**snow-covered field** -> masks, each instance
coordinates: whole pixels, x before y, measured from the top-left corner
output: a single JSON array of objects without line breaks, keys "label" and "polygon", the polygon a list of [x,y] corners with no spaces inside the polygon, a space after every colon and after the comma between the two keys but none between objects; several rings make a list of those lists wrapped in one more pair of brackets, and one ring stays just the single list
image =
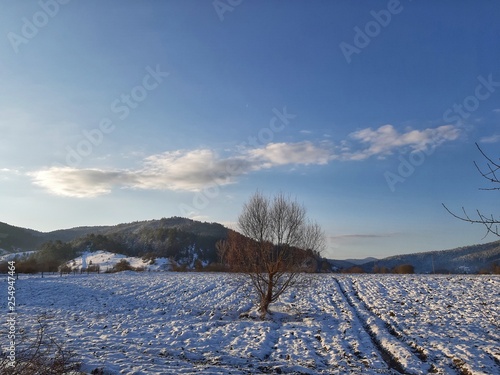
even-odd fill
[{"label": "snow-covered field", "polygon": [[[32,333],[37,316],[47,316],[49,332],[75,351],[83,363],[82,370],[89,373],[98,367],[108,374],[234,374],[274,373],[317,374],[500,374],[500,277],[482,276],[313,275],[308,285],[286,294],[271,308],[275,311],[270,319],[263,321],[239,316],[252,308],[251,295],[238,275],[158,272],[125,272],[116,274],[65,275],[61,277],[21,276],[16,285],[18,327]],[[4,277],[0,285],[5,296],[2,300],[2,311],[6,311],[7,282]]]}]

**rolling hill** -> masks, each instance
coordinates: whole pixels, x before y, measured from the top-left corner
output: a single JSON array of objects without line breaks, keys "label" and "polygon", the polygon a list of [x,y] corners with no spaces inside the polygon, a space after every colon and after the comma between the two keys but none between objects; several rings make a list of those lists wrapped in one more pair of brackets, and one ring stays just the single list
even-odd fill
[{"label": "rolling hill", "polygon": [[0,249],[4,249],[3,253],[16,252],[35,249],[45,242],[45,234],[34,230],[22,228],[0,222]]},{"label": "rolling hill", "polygon": [[47,241],[59,241],[70,244],[76,252],[103,250],[124,254],[128,256],[142,256],[149,253],[156,256],[172,258],[181,263],[190,264],[197,258],[206,263],[216,261],[216,242],[227,237],[227,228],[220,224],[195,221],[187,218],[174,217],[157,220],[140,221],[109,226],[89,226],[58,230],[46,233],[0,223],[0,250],[0,255],[40,249]]},{"label": "rolling hill", "polygon": [[360,265],[367,272],[372,272],[375,266],[384,267],[391,269],[396,266],[404,264],[411,264],[415,269],[415,273],[476,273],[496,262],[500,263],[500,241],[496,241],[490,243],[467,246],[449,250],[433,251],[401,255],[393,256]]}]

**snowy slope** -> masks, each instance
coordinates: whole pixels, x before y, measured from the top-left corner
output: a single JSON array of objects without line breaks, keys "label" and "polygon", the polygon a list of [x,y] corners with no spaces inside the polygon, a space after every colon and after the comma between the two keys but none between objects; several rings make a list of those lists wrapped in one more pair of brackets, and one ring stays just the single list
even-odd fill
[{"label": "snowy slope", "polygon": [[[496,374],[500,373],[500,315],[500,277],[485,276],[367,275],[313,275],[309,283],[298,290],[287,293],[274,305],[272,318],[264,321],[241,317],[254,306],[243,278],[233,274],[175,273],[166,272],[152,273],[122,272],[115,274],[92,274],[41,277],[37,276],[21,276],[17,283],[18,326],[33,336],[37,317],[44,315],[48,320],[50,333],[76,352],[83,363],[83,370],[89,373],[97,368],[111,375],[208,374],[360,374]],[[7,290],[6,279],[0,279],[0,289]],[[0,309],[6,310],[6,298],[0,300]],[[98,254],[85,258],[98,260]],[[109,255],[102,255],[103,265]]]},{"label": "snowy slope", "polygon": [[25,252],[9,253],[5,254],[0,256],[0,263],[15,260],[16,258],[18,259],[27,257],[35,253],[37,251],[23,251]]},{"label": "snowy slope", "polygon": [[168,259],[164,258],[156,258],[154,264],[150,264],[149,261],[145,261],[141,258],[135,257],[128,257],[124,255],[109,252],[100,250],[102,251],[90,252],[85,252],[81,256],[67,262],[66,265],[77,270],[85,269],[90,265],[99,265],[101,272],[105,272],[107,270],[111,270],[119,261],[124,260],[128,261],[133,268],[143,268],[147,271],[164,271],[170,269],[170,263]]}]

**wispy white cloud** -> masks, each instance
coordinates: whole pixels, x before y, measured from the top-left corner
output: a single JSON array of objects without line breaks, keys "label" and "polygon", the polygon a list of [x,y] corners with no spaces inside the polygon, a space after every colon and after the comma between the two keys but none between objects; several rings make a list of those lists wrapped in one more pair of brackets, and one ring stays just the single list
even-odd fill
[{"label": "wispy white cloud", "polygon": [[480,141],[482,143],[495,143],[500,142],[500,134],[497,134],[493,135],[481,138]]},{"label": "wispy white cloud", "polygon": [[79,198],[92,197],[110,193],[113,189],[120,188],[152,190],[197,191],[216,185],[222,186],[235,183],[240,176],[260,170],[289,165],[297,166],[326,165],[331,161],[364,160],[374,156],[385,157],[398,149],[405,148],[415,151],[436,147],[444,142],[458,139],[460,130],[450,125],[421,130],[411,130],[401,134],[391,125],[386,125],[374,130],[369,128],[358,131],[350,135],[351,142],[343,141],[334,148],[328,141],[318,144],[308,141],[293,143],[270,143],[262,147],[248,150],[242,150],[224,158],[212,150],[204,149],[171,151],[144,157],[140,167],[133,170],[123,169],[100,169],[96,168],[82,169],[61,166],[42,169],[29,174],[35,184],[54,194]]},{"label": "wispy white cloud", "polygon": [[133,183],[134,177],[130,172],[124,171],[109,171],[97,169],[81,169],[66,167],[54,167],[30,173],[34,183],[57,195],[67,196],[80,198],[93,197],[110,193],[114,186],[119,185],[125,185]]},{"label": "wispy white cloud", "polygon": [[271,167],[290,164],[299,165],[312,165],[310,164],[322,165],[326,164],[332,159],[332,151],[323,145],[318,146],[308,141],[296,143],[271,143],[262,148],[251,150],[248,153],[251,159],[255,161],[262,161],[264,166],[268,168]]},{"label": "wispy white cloud", "polygon": [[6,168],[0,168],[0,173],[10,174],[14,174],[18,175],[22,173],[20,171],[16,169]]},{"label": "wispy white cloud", "polygon": [[135,170],[121,170],[81,169],[65,167],[53,167],[34,172],[30,174],[35,184],[40,186],[54,194],[79,198],[92,197],[110,193],[113,188],[124,188],[154,190],[179,190],[196,191],[214,184],[224,185],[234,182],[234,177],[247,172],[250,168],[249,162],[242,159],[218,159],[211,150],[195,150],[190,152],[180,151],[170,152],[150,156],[144,160],[142,168]]},{"label": "wispy white cloud", "polygon": [[225,158],[219,157],[213,150],[203,149],[189,151],[181,150],[152,155],[144,159],[141,168],[134,170],[81,169],[66,167],[52,167],[30,173],[33,182],[54,194],[79,198],[92,197],[110,193],[113,188],[124,188],[154,190],[172,190],[197,191],[210,186],[217,185],[221,186],[234,183],[239,176],[250,172],[272,167],[292,164],[297,165],[324,164],[328,162],[329,154],[328,150],[314,145],[308,141],[292,144],[279,143],[275,144],[269,144],[262,148],[247,151],[243,154]]},{"label": "wispy white cloud", "polygon": [[394,153],[396,149],[409,148],[412,152],[432,149],[447,141],[452,141],[458,139],[461,133],[460,129],[452,125],[446,125],[435,128],[429,128],[422,130],[410,130],[404,133],[400,133],[391,125],[384,125],[375,130],[368,128],[357,131],[350,134],[350,138],[355,141],[367,146],[356,151],[344,152],[341,158],[349,160],[364,160],[373,156],[383,158]]},{"label": "wispy white cloud", "polygon": [[220,158],[214,151],[206,149],[198,149],[200,150],[167,152],[147,157],[144,161],[144,167],[140,170],[135,172],[137,176],[137,182],[133,187],[144,189],[171,190],[181,190],[196,191],[211,185],[227,185],[235,182],[235,177],[247,173],[256,167],[252,162],[241,157]]},{"label": "wispy white cloud", "polygon": [[19,176],[23,174],[20,170],[16,169],[6,168],[0,168],[0,180],[6,181],[10,180],[15,176]]}]

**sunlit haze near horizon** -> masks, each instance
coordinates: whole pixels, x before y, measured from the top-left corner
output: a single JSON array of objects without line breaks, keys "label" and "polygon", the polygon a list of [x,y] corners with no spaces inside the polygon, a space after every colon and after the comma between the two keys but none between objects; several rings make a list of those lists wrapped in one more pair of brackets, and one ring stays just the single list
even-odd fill
[{"label": "sunlit haze near horizon", "polygon": [[454,219],[441,204],[458,213],[479,211],[496,215],[499,211],[498,192],[481,190],[490,187],[474,165],[487,166],[476,144],[495,161],[500,157],[500,48],[500,3],[491,1],[328,1],[95,1],[42,0],[38,1],[3,1],[0,14],[0,187],[1,223],[45,231],[81,226],[105,225],[180,216],[234,227],[244,202],[257,190],[269,196],[282,192],[305,205],[309,216],[322,226],[329,240],[325,256],[339,259],[373,257],[452,248],[496,240],[481,227]]}]

